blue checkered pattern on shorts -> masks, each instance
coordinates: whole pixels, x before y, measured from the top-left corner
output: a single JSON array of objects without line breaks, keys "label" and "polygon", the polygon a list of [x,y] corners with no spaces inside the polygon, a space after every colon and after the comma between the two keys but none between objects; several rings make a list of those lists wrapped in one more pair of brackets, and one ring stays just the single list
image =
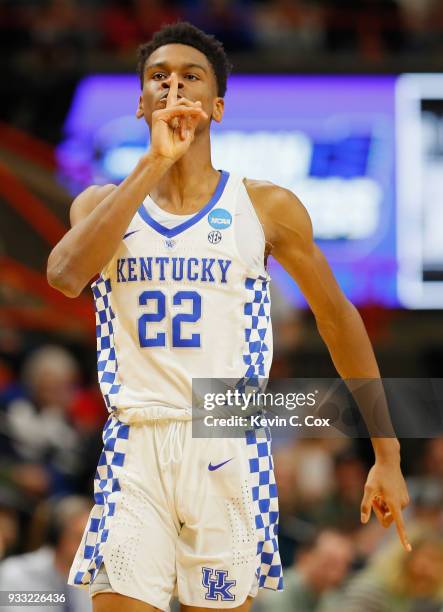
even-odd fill
[{"label": "blue checkered pattern on shorts", "polygon": [[278,509],[277,488],[275,480],[271,450],[271,438],[269,429],[246,431],[246,438],[249,460],[249,465],[252,482],[252,497],[255,514],[255,524],[258,536],[257,553],[258,566],[257,571],[258,586],[278,591],[283,589],[283,575],[277,540],[279,513]]},{"label": "blue checkered pattern on shorts", "polygon": [[103,440],[104,446],[98,464],[94,481],[94,494],[95,504],[90,514],[87,530],[85,532],[80,549],[81,557],[75,560],[78,564],[74,580],[75,585],[88,584],[93,581],[103,561],[103,549],[108,537],[111,520],[115,513],[116,503],[120,490],[119,476],[124,463],[128,443],[130,426],[122,423],[112,414],[108,419],[103,432]]},{"label": "blue checkered pattern on shorts", "polygon": [[92,289],[95,301],[96,319],[97,351],[97,363],[99,384],[109,412],[115,409],[114,398],[120,389],[120,385],[118,381],[118,366],[115,349],[114,338],[114,327],[113,323],[115,315],[110,304],[110,300],[112,289],[110,279],[105,279],[101,276],[92,285]]}]

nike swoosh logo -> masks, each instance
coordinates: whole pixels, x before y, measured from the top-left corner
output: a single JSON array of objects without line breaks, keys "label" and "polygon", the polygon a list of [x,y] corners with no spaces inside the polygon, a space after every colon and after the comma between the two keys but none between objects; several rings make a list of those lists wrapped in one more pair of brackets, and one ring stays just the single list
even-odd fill
[{"label": "nike swoosh logo", "polygon": [[231,458],[221,463],[216,465],[212,465],[212,463],[209,463],[208,468],[209,471],[214,471],[218,469],[226,464],[231,461],[232,461],[233,458]]},{"label": "nike swoosh logo", "polygon": [[123,236],[123,240],[124,239],[135,233],[139,231],[140,230],[136,230],[129,232]]}]

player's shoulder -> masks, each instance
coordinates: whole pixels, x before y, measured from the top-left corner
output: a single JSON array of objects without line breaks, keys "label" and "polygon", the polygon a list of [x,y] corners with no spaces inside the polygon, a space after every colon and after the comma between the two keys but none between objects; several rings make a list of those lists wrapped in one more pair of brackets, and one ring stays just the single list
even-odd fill
[{"label": "player's shoulder", "polygon": [[106,184],[104,185],[91,185],[79,194],[72,203],[70,213],[71,225],[73,225],[91,213],[98,204],[118,187],[114,184]]},{"label": "player's shoulder", "polygon": [[286,211],[294,212],[299,208],[305,210],[298,197],[290,190],[268,181],[259,180],[244,178],[244,184],[248,194],[257,212],[262,216],[275,218],[275,214],[279,216]]},{"label": "player's shoulder", "polygon": [[311,234],[312,228],[309,215],[305,207],[298,197],[290,190],[277,185],[271,182],[267,181],[248,179],[244,179],[245,187],[269,240],[275,244],[278,242],[285,229],[290,228],[295,229],[299,235],[307,236]]},{"label": "player's shoulder", "polygon": [[273,195],[274,197],[281,196],[285,192],[289,191],[275,184],[270,181],[255,179],[248,178],[244,178],[243,181],[246,188],[249,192],[256,194],[260,197],[262,194],[269,195]]}]

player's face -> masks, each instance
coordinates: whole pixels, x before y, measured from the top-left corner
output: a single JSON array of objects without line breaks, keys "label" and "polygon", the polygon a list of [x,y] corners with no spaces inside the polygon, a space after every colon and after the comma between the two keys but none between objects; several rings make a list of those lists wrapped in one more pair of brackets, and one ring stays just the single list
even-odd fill
[{"label": "player's face", "polygon": [[200,101],[209,118],[207,122],[200,121],[197,132],[206,129],[211,119],[221,121],[223,110],[223,99],[217,96],[217,82],[211,65],[204,54],[190,46],[179,44],[168,44],[157,49],[146,61],[144,71],[144,82],[137,112],[138,117],[144,116],[147,123],[151,125],[152,112],[165,107],[172,73],[176,73],[178,81],[178,98],[183,97],[195,102]]}]

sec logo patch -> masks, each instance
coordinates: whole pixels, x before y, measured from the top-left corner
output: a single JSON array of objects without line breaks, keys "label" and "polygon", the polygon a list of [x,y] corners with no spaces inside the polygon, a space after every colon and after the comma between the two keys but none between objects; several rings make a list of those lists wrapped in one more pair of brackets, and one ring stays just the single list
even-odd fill
[{"label": "sec logo patch", "polygon": [[208,240],[211,244],[215,244],[219,243],[222,239],[222,235],[221,232],[217,231],[211,231],[208,235]]}]

